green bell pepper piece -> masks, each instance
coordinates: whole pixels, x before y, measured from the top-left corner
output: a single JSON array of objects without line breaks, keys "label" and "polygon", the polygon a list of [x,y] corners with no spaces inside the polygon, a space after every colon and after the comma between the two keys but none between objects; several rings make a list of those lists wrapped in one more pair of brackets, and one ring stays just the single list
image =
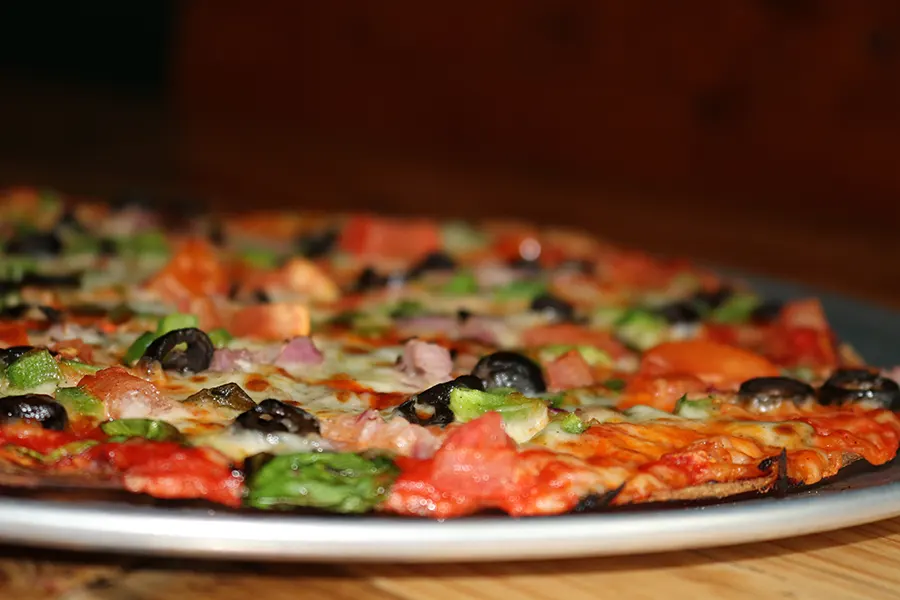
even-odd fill
[{"label": "green bell pepper piece", "polygon": [[172,313],[164,317],[159,320],[155,334],[156,338],[175,330],[187,328],[195,328],[199,326],[199,320],[195,315],[179,313]]},{"label": "green bell pepper piece", "polygon": [[36,349],[28,352],[9,365],[6,371],[6,376],[13,387],[24,389],[31,389],[47,383],[56,382],[62,380],[62,373],[56,361],[46,349]]},{"label": "green bell pepper piece", "polygon": [[248,492],[245,501],[248,506],[263,509],[273,509],[295,507],[307,507],[323,509],[340,513],[362,513],[371,510],[384,500],[399,471],[391,459],[383,456],[367,457],[353,453],[322,452],[318,453],[301,453],[276,456],[264,464],[252,475],[247,483]]},{"label": "green bell pepper piece", "polygon": [[153,441],[183,441],[183,436],[177,428],[167,422],[149,419],[131,418],[109,421],[100,425],[102,432],[111,437],[109,441],[122,441],[136,437],[142,438]]},{"label": "green bell pepper piece", "polygon": [[462,270],[455,273],[449,281],[442,288],[442,293],[448,295],[464,295],[473,294],[478,291],[478,285],[475,276],[471,271],[466,270]]},{"label": "green bell pepper piece", "polygon": [[123,363],[130,367],[139,360],[143,355],[152,342],[157,338],[156,334],[149,332],[145,332],[136,339],[126,351],[123,357]]},{"label": "green bell pepper piece", "polygon": [[99,399],[80,387],[65,387],[56,389],[55,400],[62,405],[70,416],[74,414],[92,417],[102,417],[105,412],[104,406]]},{"label": "green bell pepper piece", "polygon": [[210,331],[207,334],[215,348],[222,348],[234,338],[225,328],[218,328]]}]

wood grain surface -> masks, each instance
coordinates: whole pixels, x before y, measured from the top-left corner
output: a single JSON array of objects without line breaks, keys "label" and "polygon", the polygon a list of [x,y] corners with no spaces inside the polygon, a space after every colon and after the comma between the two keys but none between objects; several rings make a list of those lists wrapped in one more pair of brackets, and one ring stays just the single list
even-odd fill
[{"label": "wood grain surface", "polygon": [[724,600],[788,599],[793,600],[862,600],[897,599],[900,592],[900,518],[836,532],[772,542],[711,549],[638,556],[535,562],[432,565],[331,565],[198,561],[82,554],[0,547],[0,598],[11,600],[222,600],[318,598],[340,600],[453,600],[463,598],[490,600],[586,600],[598,598]]}]

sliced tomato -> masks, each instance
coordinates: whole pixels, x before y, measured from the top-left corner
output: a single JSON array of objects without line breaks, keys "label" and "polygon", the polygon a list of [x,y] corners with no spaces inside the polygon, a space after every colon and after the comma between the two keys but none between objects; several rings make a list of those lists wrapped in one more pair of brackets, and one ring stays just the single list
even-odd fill
[{"label": "sliced tomato", "polygon": [[545,369],[549,388],[555,391],[589,386],[594,380],[592,369],[578,350],[571,350],[546,365]]},{"label": "sliced tomato", "polygon": [[273,303],[271,304],[257,305],[244,307],[235,313],[228,328],[231,334],[238,337],[247,337],[268,340],[281,340],[299,336],[309,335],[310,327],[310,318],[308,309],[304,305],[292,303]]},{"label": "sliced tomato", "polygon": [[685,341],[663,343],[649,350],[643,355],[639,369],[640,374],[653,377],[675,374],[690,374],[719,389],[735,387],[745,380],[757,377],[775,376],[779,375],[779,369],[769,360],[758,354],[732,346],[706,340],[689,340]]},{"label": "sliced tomato", "polygon": [[591,330],[579,325],[567,323],[539,325],[522,332],[522,344],[527,347],[537,347],[549,345],[581,345],[595,347],[608,353],[614,358],[620,357],[628,353],[627,349],[608,332]]},{"label": "sliced tomato", "polygon": [[615,284],[631,288],[661,288],[666,286],[676,274],[683,272],[686,265],[683,261],[663,260],[655,258],[646,253],[635,251],[623,251],[610,256],[605,266],[605,275],[607,280]]},{"label": "sliced tomato", "polygon": [[78,384],[97,398],[105,405],[109,419],[113,419],[125,417],[143,417],[161,414],[171,407],[170,402],[163,397],[159,389],[152,383],[131,374],[121,367],[110,367],[97,372],[96,374],[84,376]]},{"label": "sliced tomato", "polygon": [[830,329],[824,310],[819,300],[814,298],[794,301],[786,303],[782,308],[778,321],[784,327],[793,329],[794,328],[811,329],[819,331],[829,331]]},{"label": "sliced tomato", "polygon": [[340,240],[341,250],[360,256],[373,256],[389,258],[404,258],[413,259],[439,249],[441,244],[440,233],[437,223],[429,220],[405,220],[365,215],[357,215],[350,218],[344,227]]},{"label": "sliced tomato", "polygon": [[227,293],[229,284],[227,268],[219,261],[214,247],[205,239],[193,238],[184,241],[166,266],[147,282],[146,286],[155,291],[164,299],[174,302],[186,302],[193,298]]},{"label": "sliced tomato", "polygon": [[29,345],[28,332],[26,326],[22,323],[0,323],[0,344],[8,347],[24,345]]},{"label": "sliced tomato", "polygon": [[91,451],[95,459],[105,459],[117,470],[122,473],[126,490],[137,493],[145,493],[154,497],[175,499],[200,498],[234,507],[241,505],[242,477],[236,473],[226,458],[211,449],[186,447],[176,443],[135,440],[130,442],[102,444]]},{"label": "sliced tomato", "polygon": [[674,410],[676,403],[684,394],[705,392],[709,387],[704,381],[693,375],[682,373],[674,373],[669,375],[657,376],[638,375],[629,379],[623,394],[617,404],[617,408],[621,410],[637,405],[645,405],[670,412]]},{"label": "sliced tomato", "polygon": [[66,340],[61,340],[52,344],[50,348],[65,358],[76,358],[85,362],[91,362],[93,358],[93,347],[79,339],[68,339]]},{"label": "sliced tomato", "polygon": [[66,444],[80,439],[78,435],[70,432],[43,429],[39,424],[19,423],[12,423],[0,427],[0,444],[11,444],[29,449],[44,454],[51,452],[57,448]]},{"label": "sliced tomato", "polygon": [[299,258],[292,258],[280,267],[272,270],[249,269],[240,277],[241,287],[245,290],[261,290],[274,291],[283,290],[305,295],[316,301],[329,302],[336,301],[340,296],[340,291],[336,283],[317,265],[311,261]]},{"label": "sliced tomato", "polygon": [[422,460],[402,458],[396,460],[402,471],[393,486],[386,505],[386,509],[403,514],[413,514],[444,518],[470,514],[484,507],[495,506],[510,494],[516,495],[516,469],[517,453],[515,444],[504,432],[500,413],[488,413],[451,432],[442,446],[431,459]]}]

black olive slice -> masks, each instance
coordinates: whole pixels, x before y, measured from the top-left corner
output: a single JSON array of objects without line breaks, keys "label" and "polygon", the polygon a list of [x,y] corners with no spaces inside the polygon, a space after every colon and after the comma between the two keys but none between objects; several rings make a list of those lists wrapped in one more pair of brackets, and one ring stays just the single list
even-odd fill
[{"label": "black olive slice", "polygon": [[845,368],[836,370],[832,375],[819,389],[819,402],[824,405],[837,405],[865,401],[872,402],[881,407],[893,410],[900,410],[900,387],[897,382],[872,371],[864,369]]},{"label": "black olive slice", "polygon": [[415,279],[430,271],[451,271],[455,269],[457,265],[453,258],[444,252],[440,251],[436,251],[429,254],[411,268],[406,276],[410,279]]},{"label": "black olive slice", "polygon": [[593,274],[596,266],[593,261],[586,259],[566,259],[557,265],[556,269],[560,271],[564,271],[583,274]]},{"label": "black olive slice", "polygon": [[701,316],[694,302],[690,301],[680,301],[671,303],[663,306],[655,311],[666,320],[669,324],[686,324],[695,323],[701,320]]},{"label": "black olive slice", "polygon": [[389,278],[379,273],[373,267],[366,267],[359,275],[353,286],[353,291],[360,293],[384,287],[388,283]]},{"label": "black olive slice", "polygon": [[53,232],[43,232],[35,231],[33,232],[21,233],[9,240],[5,246],[5,252],[8,254],[32,256],[55,256],[61,253],[63,246],[62,242],[58,236]]},{"label": "black olive slice", "polygon": [[0,362],[7,365],[11,364],[20,358],[25,354],[35,349],[33,346],[27,345],[21,345],[19,346],[14,346],[0,349]]},{"label": "black olive slice", "polygon": [[787,377],[761,377],[744,381],[739,388],[738,395],[739,399],[751,409],[761,412],[772,410],[780,406],[782,402],[789,401],[799,405],[807,401],[815,396],[815,390],[807,383]]},{"label": "black olive slice", "polygon": [[171,331],[154,340],[143,354],[143,358],[160,362],[164,370],[172,370],[184,373],[189,372],[198,373],[208,369],[211,363],[214,351],[214,346],[209,337],[202,331],[196,328],[184,328]]},{"label": "black olive slice", "polygon": [[234,421],[235,425],[245,429],[259,431],[267,433],[274,432],[285,432],[302,435],[306,434],[319,433],[320,429],[318,421],[314,415],[300,408],[287,404],[276,399],[264,399],[260,404],[238,416]]},{"label": "black olive slice", "polygon": [[575,314],[574,307],[568,302],[550,294],[540,294],[533,299],[530,306],[531,311],[540,312],[555,320],[562,321],[570,321],[574,319]]},{"label": "black olive slice", "polygon": [[0,312],[0,318],[15,319],[21,318],[27,311],[31,309],[31,304],[14,304],[16,305],[5,306]]},{"label": "black olive slice", "polygon": [[507,264],[511,268],[533,274],[536,274],[541,272],[543,268],[539,260],[537,259],[530,260],[523,257],[519,257],[512,260]]},{"label": "black olive slice", "polygon": [[609,506],[610,504],[624,488],[625,483],[618,487],[603,493],[591,493],[581,498],[577,504],[571,511],[573,513],[581,513],[598,511]]},{"label": "black olive slice", "polygon": [[38,305],[37,308],[44,316],[49,322],[54,323],[58,323],[62,322],[63,318],[63,314],[60,310],[50,306],[42,305]]},{"label": "black olive slice", "polygon": [[53,397],[43,394],[26,394],[0,398],[0,422],[7,422],[17,420],[31,420],[39,422],[44,429],[63,431],[68,424],[68,416],[64,407],[55,401]]},{"label": "black olive slice", "polygon": [[44,274],[29,272],[24,274],[20,283],[24,287],[55,288],[77,288],[81,286],[83,273]]},{"label": "black olive slice", "polygon": [[97,250],[100,256],[108,257],[116,255],[118,251],[118,247],[115,241],[111,239],[107,238],[101,238],[98,242]]},{"label": "black olive slice", "polygon": [[482,380],[486,389],[495,388],[513,388],[525,395],[531,395],[546,392],[546,386],[541,369],[534,361],[520,354],[508,351],[500,351],[481,358],[473,369],[472,374]]},{"label": "black olive slice", "polygon": [[[455,417],[449,406],[451,390],[459,387],[471,389],[484,390],[483,382],[477,377],[470,375],[463,375],[451,381],[438,384],[414,395],[397,407],[396,411],[411,423],[424,426],[433,425],[444,426],[454,421]],[[427,411],[431,413],[423,418],[422,413]]]},{"label": "black olive slice", "polygon": [[775,300],[765,300],[751,311],[750,318],[751,321],[759,323],[768,323],[773,321],[779,317],[783,306],[782,302]]},{"label": "black olive slice", "polygon": [[313,259],[323,257],[329,254],[335,246],[339,238],[338,230],[334,229],[327,229],[322,231],[306,233],[297,238],[297,248],[299,253],[305,257]]},{"label": "black olive slice", "polygon": [[703,307],[707,310],[711,310],[717,308],[723,304],[733,296],[733,290],[726,285],[717,289],[708,291],[700,291],[695,294],[693,298],[694,303]]}]

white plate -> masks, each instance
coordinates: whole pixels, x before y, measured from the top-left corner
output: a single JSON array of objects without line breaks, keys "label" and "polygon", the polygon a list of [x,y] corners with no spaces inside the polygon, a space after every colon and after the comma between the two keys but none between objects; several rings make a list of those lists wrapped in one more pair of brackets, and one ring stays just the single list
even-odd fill
[{"label": "white plate", "polygon": [[618,555],[715,546],[799,536],[900,516],[900,463],[876,471],[845,478],[815,491],[782,498],[763,498],[710,506],[519,519],[503,517],[475,517],[443,522],[374,516],[346,517],[315,517],[284,514],[221,514],[207,510],[136,507],[111,503],[78,503],[0,498],[0,538],[25,544],[83,550],[112,551],[185,556],[277,560],[423,562],[542,559],[587,556]]}]

